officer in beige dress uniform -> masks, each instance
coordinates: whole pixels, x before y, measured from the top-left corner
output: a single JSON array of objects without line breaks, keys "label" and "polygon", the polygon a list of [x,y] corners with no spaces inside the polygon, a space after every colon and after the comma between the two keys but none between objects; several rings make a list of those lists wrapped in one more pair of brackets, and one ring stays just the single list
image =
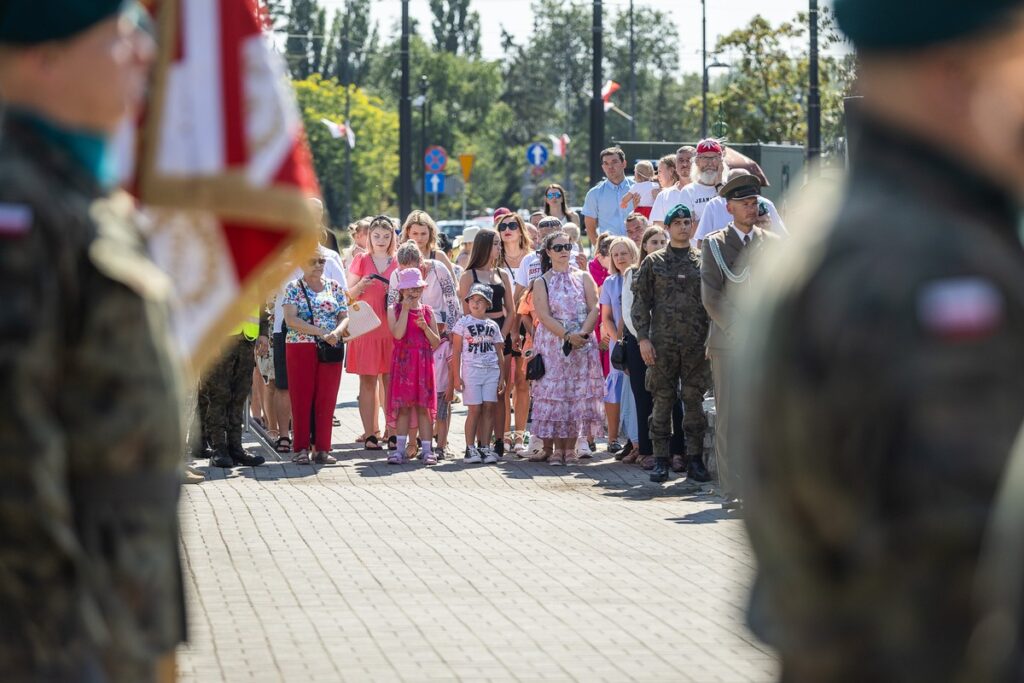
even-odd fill
[{"label": "officer in beige dress uniform", "polygon": [[716,404],[715,449],[720,492],[726,509],[739,508],[736,472],[728,448],[728,435],[730,411],[730,351],[735,342],[733,326],[736,321],[736,301],[742,290],[749,286],[752,263],[763,250],[780,238],[756,226],[761,185],[754,175],[742,175],[733,179],[720,189],[719,195],[726,200],[726,207],[732,219],[728,226],[709,235],[702,243],[701,274],[702,301],[711,321],[707,342],[707,350],[711,363]]}]

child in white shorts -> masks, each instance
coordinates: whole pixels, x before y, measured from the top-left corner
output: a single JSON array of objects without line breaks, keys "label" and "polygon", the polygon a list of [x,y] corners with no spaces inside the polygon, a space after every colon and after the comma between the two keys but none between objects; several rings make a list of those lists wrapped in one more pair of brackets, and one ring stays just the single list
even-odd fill
[{"label": "child in white shorts", "polygon": [[492,287],[479,283],[473,285],[465,299],[470,313],[461,318],[451,329],[452,352],[451,377],[446,399],[450,401],[456,389],[461,389],[463,402],[467,409],[465,432],[467,446],[464,461],[471,464],[482,463],[492,464],[498,462],[498,456],[490,447],[492,412],[505,383],[504,368],[501,357],[504,341],[500,329],[495,321],[486,317],[486,313],[492,302]]}]

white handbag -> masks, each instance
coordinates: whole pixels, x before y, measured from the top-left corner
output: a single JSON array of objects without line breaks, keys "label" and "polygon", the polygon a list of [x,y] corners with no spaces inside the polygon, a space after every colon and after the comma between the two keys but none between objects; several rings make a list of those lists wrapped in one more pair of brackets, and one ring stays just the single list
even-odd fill
[{"label": "white handbag", "polygon": [[381,321],[370,305],[366,302],[348,299],[348,314],[341,327],[342,341],[348,342],[374,330],[381,325]]}]

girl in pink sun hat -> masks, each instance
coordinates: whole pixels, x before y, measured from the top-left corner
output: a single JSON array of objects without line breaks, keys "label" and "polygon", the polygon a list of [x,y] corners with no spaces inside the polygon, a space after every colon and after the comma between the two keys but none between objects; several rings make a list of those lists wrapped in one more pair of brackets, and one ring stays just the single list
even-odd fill
[{"label": "girl in pink sun hat", "polygon": [[422,444],[421,457],[426,465],[437,464],[432,449],[432,426],[437,412],[433,351],[441,342],[431,307],[421,304],[422,291],[426,285],[419,268],[406,268],[399,272],[398,285],[400,300],[388,313],[389,328],[395,341],[392,353],[386,407],[387,423],[396,425],[397,449],[388,458],[388,464],[401,464],[405,462],[410,420],[416,419]]}]

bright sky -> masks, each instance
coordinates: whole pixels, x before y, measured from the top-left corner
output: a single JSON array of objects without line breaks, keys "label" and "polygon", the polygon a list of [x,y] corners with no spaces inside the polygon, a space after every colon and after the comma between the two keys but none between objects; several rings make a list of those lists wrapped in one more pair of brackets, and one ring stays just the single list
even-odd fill
[{"label": "bright sky", "polygon": [[[748,23],[751,18],[759,13],[774,24],[793,19],[798,11],[808,9],[808,0],[707,0],[707,32],[709,49],[713,48],[716,36],[727,33]],[[534,25],[529,0],[472,0],[472,7],[481,14],[483,56],[492,59],[501,57],[500,42],[502,27],[521,41],[528,37]],[[701,67],[701,4],[699,0],[634,0],[634,7],[651,7],[673,16],[682,39],[679,48],[683,72],[699,72]],[[373,0],[373,16],[379,23],[384,36],[401,20],[401,0]],[[431,17],[428,0],[410,0],[410,15],[419,21],[420,26],[429,30]],[[622,9],[628,9],[630,0],[604,0],[603,5],[606,19]],[[321,0],[321,4],[330,11],[344,6],[345,0]],[[642,46],[651,37],[638,37],[638,45]],[[831,5],[831,0],[821,0],[821,6]],[[578,0],[590,6],[592,0]]]}]

